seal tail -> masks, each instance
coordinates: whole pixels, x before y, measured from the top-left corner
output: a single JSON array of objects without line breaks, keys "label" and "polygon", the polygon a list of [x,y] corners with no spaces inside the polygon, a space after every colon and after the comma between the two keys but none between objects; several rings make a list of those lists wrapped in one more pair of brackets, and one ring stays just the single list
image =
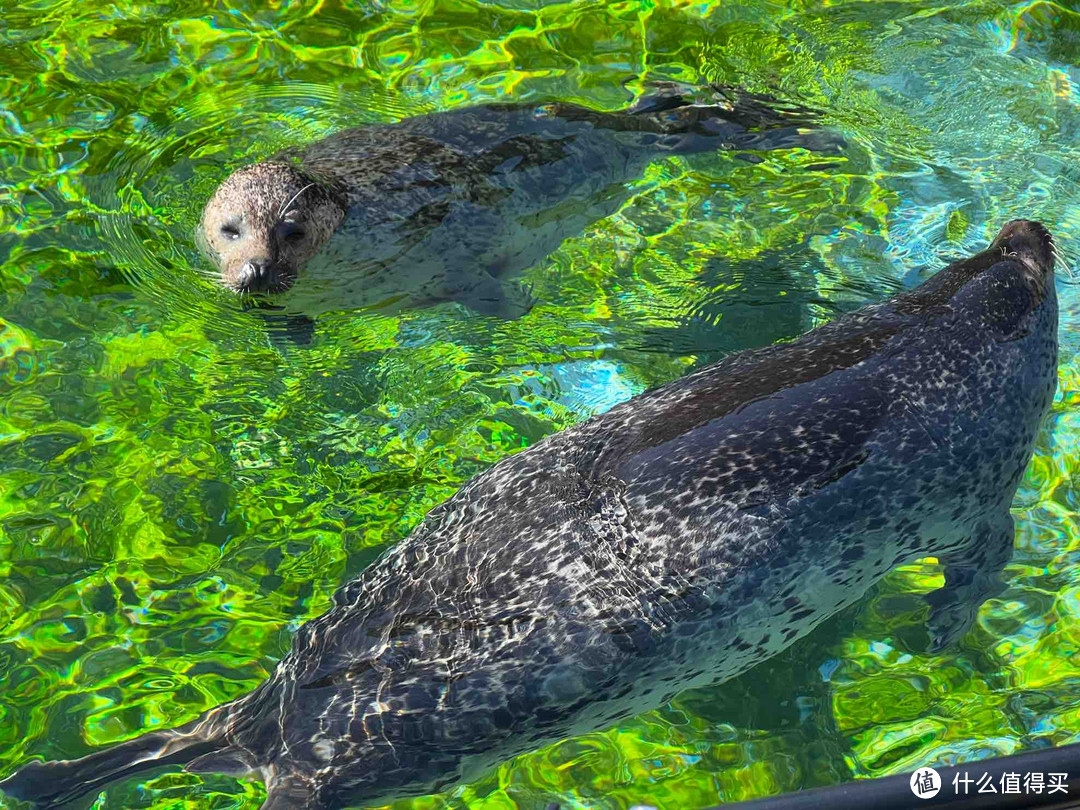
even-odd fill
[{"label": "seal tail", "polygon": [[665,135],[662,145],[671,151],[690,152],[716,149],[719,141],[737,149],[762,150],[802,147],[811,151],[837,153],[845,144],[838,132],[822,128],[822,113],[807,106],[718,84],[699,86],[667,81],[649,84],[653,91],[639,98],[623,112],[647,123],[642,128]]},{"label": "seal tail", "polygon": [[223,706],[211,710],[198,719],[176,729],[152,732],[76,760],[29,763],[0,783],[0,792],[12,798],[32,803],[37,809],[56,807],[108,783],[142,771],[168,765],[187,764],[228,748],[222,734],[223,724],[215,721],[223,716]]}]

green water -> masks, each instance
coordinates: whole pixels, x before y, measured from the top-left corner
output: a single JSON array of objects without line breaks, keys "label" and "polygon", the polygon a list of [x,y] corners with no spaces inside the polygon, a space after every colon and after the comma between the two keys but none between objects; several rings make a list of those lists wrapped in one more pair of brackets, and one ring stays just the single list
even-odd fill
[{"label": "green water", "polygon": [[[320,4],[0,0],[0,775],[30,758],[69,758],[153,728],[176,725],[264,680],[300,623],[326,609],[331,593],[480,469],[550,433],[733,349],[790,337],[839,312],[916,283],[951,258],[982,247],[1005,220],[1021,216],[1046,222],[1067,254],[1080,258],[1080,14],[1049,2],[544,2],[540,0],[329,0]],[[541,302],[521,321],[495,321],[451,304],[394,316],[343,313],[319,319],[309,347],[271,344],[264,323],[208,281],[190,236],[205,197],[233,167],[348,126],[496,99],[563,99],[616,109],[646,80],[722,80],[818,106],[849,141],[843,157],[828,161],[800,151],[768,153],[759,164],[722,154],[655,162],[621,211],[573,239],[526,275]],[[627,807],[638,802],[679,809],[1080,740],[1080,363],[1080,287],[1062,283],[1061,388],[1015,505],[1018,530],[1007,592],[982,606],[976,628],[954,649],[928,656],[921,594],[943,582],[932,559],[894,572],[864,600],[767,664],[723,686],[685,693],[663,709],[508,762],[480,781],[399,808]],[[98,808],[257,808],[265,792],[258,782],[168,772],[114,784],[98,798]]]}]

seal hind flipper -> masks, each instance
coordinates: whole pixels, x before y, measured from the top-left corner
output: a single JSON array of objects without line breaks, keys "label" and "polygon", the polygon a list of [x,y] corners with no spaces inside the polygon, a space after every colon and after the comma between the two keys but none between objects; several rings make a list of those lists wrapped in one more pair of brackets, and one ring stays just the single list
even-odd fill
[{"label": "seal hind flipper", "polygon": [[[822,115],[820,111],[795,102],[788,102],[763,94],[757,94],[718,84],[700,86],[661,80],[648,85],[656,91],[640,97],[623,112],[638,117],[655,119],[656,125],[670,133],[663,146],[674,151],[697,151],[715,148],[715,144],[700,141],[700,136],[725,138],[732,148],[762,151],[800,147],[812,151],[837,154],[846,143],[838,132],[821,129]],[[755,162],[761,160],[753,155],[738,155]]]},{"label": "seal hind flipper", "polygon": [[109,783],[152,768],[181,764],[210,753],[222,744],[206,734],[207,726],[199,720],[176,729],[150,733],[75,760],[66,760],[44,763],[32,761],[0,783],[0,792],[10,797],[31,803],[38,808],[58,807],[85,793]]},{"label": "seal hind flipper", "polygon": [[927,651],[939,652],[962,638],[973,625],[979,609],[986,600],[999,594],[1006,588],[1001,573],[1013,554],[1015,527],[1011,514],[1006,513],[997,520],[983,524],[972,534],[969,543],[957,552],[939,555],[945,569],[945,586],[927,594],[925,598],[931,609],[927,624],[930,640]]}]

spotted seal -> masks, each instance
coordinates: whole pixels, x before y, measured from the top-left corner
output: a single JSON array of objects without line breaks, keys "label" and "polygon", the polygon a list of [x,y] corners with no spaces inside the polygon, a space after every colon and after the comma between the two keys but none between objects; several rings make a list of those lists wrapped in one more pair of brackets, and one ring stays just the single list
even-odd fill
[{"label": "spotted seal", "polygon": [[274,300],[291,311],[314,317],[324,310],[460,301],[476,311],[510,317],[524,313],[533,299],[512,277],[551,252],[566,238],[616,210],[630,195],[629,183],[659,156],[728,148],[744,152],[800,146],[820,150],[836,149],[839,137],[819,128],[817,115],[799,106],[721,87],[704,90],[666,82],[625,110],[604,112],[569,103],[482,105],[350,129],[233,172],[213,193],[202,214],[196,240],[219,270],[222,285],[241,293],[274,294]]},{"label": "spotted seal", "polygon": [[969,628],[979,603],[1002,588],[1000,573],[1011,554],[1014,527],[1008,510],[1056,388],[1057,316],[1052,238],[1039,223],[1010,221],[985,251],[947,267],[914,289],[838,318],[790,343],[745,351],[631,400],[494,465],[429,514],[416,530],[337,592],[332,609],[304,625],[270,678],[254,691],[172,731],[156,731],[76,761],[28,764],[0,785],[8,793],[46,806],[156,764],[185,764],[189,771],[261,774],[268,787],[265,808],[334,808],[438,791],[514,755],[571,734],[590,732],[668,701],[681,690],[731,678],[779,651],[860,596],[892,567],[930,554],[943,560],[946,585],[929,594],[932,644],[943,647]]}]

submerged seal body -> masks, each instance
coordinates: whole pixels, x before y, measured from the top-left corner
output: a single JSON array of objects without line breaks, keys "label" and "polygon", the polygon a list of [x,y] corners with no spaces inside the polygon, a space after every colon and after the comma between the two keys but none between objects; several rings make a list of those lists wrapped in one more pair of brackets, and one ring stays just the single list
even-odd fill
[{"label": "submerged seal body", "polygon": [[667,702],[680,690],[731,678],[777,652],[847,605],[893,567],[933,553],[945,564],[945,587],[930,594],[932,643],[942,647],[968,628],[980,602],[1001,590],[1000,571],[1010,557],[1014,530],[1008,509],[1056,387],[1057,313],[1051,236],[1036,222],[1007,224],[987,250],[943,269],[919,287],[826,324],[791,343],[741,353],[631,400],[494,465],[429,514],[414,532],[336,593],[334,608],[300,628],[292,649],[260,688],[176,730],[155,732],[77,761],[27,765],[0,786],[0,790],[47,805],[156,763],[185,763],[190,770],[261,774],[268,786],[267,808],[332,808],[436,791],[512,756],[564,736],[593,730]]},{"label": "submerged seal body", "polygon": [[198,233],[199,244],[218,267],[222,284],[241,293],[272,294],[288,309],[311,316],[330,309],[459,301],[481,312],[515,317],[527,310],[532,297],[509,278],[554,250],[564,239],[616,210],[629,196],[627,184],[660,155],[721,149],[757,150],[801,146],[816,149],[834,149],[838,139],[822,130],[805,130],[817,120],[810,111],[747,94],[718,90],[701,103],[673,84],[622,111],[603,112],[568,103],[484,105],[351,129],[236,171],[219,186],[204,209]]}]

